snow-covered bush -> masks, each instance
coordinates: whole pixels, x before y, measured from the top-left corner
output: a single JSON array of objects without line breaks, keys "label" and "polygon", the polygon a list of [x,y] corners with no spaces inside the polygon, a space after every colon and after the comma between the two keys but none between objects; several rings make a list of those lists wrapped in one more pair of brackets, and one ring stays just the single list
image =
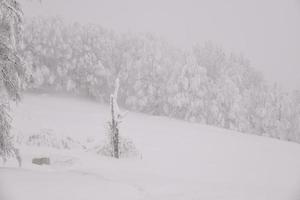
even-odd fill
[{"label": "snow-covered bush", "polygon": [[85,146],[80,143],[80,142],[75,140],[68,136],[67,137],[61,136],[56,135],[52,130],[44,129],[38,132],[31,135],[25,137],[19,136],[17,138],[17,143],[29,146],[48,147],[58,149],[85,149]]},{"label": "snow-covered bush", "polygon": [[[140,158],[141,156],[141,154],[136,147],[133,142],[133,141],[127,138],[121,137],[119,137],[119,158]],[[105,141],[101,143],[103,144],[98,145],[91,150],[93,151],[100,155],[109,157],[113,157],[114,154],[113,145],[112,145],[110,140],[108,139]]]}]

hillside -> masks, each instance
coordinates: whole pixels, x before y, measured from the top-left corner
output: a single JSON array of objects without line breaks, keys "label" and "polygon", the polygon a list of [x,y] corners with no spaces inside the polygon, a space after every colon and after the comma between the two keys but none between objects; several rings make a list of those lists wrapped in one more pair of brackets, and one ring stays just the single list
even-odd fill
[{"label": "hillside", "polygon": [[[19,144],[23,158],[23,168],[17,168],[16,162],[12,159],[5,165],[0,167],[0,200],[49,200],[57,199],[68,200],[119,199],[164,200],[169,199],[242,200],[264,200],[268,199],[277,200],[295,200],[300,199],[300,145],[295,143],[281,141],[274,139],[238,133],[203,125],[190,123],[177,120],[129,112],[122,124],[121,134],[133,140],[142,155],[141,157],[116,160],[98,155],[92,152],[76,147],[69,149],[60,149]],[[27,94],[19,105],[13,108],[13,134],[20,140],[36,133],[47,130],[59,137],[67,136],[89,147],[105,139],[105,123],[109,117],[108,106],[84,99],[62,96]],[[52,162],[51,166],[40,166],[31,164],[32,157],[42,155],[49,156]]]}]

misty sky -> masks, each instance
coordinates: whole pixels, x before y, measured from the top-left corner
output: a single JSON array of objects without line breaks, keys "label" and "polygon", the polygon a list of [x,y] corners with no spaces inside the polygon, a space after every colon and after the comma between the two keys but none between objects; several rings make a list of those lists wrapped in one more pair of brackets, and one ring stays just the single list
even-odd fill
[{"label": "misty sky", "polygon": [[252,66],[262,71],[268,80],[279,82],[284,87],[290,89],[300,89],[300,0],[204,0],[86,0],[42,0],[41,4],[34,1],[22,0],[25,16],[47,15],[54,16],[61,16],[69,21],[89,22],[99,24],[105,27],[124,32],[151,32],[164,37],[173,43],[181,47],[188,47],[198,42],[211,41],[221,46],[226,50],[244,54],[246,58],[250,59]]}]

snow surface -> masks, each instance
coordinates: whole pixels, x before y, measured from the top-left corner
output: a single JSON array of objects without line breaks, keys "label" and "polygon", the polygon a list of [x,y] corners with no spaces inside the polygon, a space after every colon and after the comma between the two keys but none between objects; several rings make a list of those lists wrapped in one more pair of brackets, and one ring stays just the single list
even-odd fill
[{"label": "snow surface", "polygon": [[[16,160],[12,159],[5,165],[0,164],[0,200],[90,200],[109,199],[172,200],[259,200],[300,200],[300,145],[268,138],[238,133],[203,125],[190,123],[163,117],[148,116],[143,114],[129,112],[121,126],[120,133],[133,140],[142,155],[142,158],[116,159],[100,156],[92,152],[77,148],[61,150],[47,147],[40,147],[19,145],[23,158],[23,167],[18,169]],[[22,138],[43,130],[50,130],[58,136],[68,136],[83,143],[88,147],[104,140],[105,123],[109,117],[109,111],[107,106],[85,99],[47,95],[27,94],[19,105],[13,109],[14,123],[13,133],[17,136]],[[49,156],[51,160],[51,165],[47,166],[32,165],[31,159],[36,156]]]}]

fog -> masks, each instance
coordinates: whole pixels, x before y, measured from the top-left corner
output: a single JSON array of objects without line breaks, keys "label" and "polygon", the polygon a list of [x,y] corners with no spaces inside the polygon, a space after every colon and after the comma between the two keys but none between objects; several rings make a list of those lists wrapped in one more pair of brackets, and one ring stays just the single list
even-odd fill
[{"label": "fog", "polygon": [[300,200],[300,38],[300,0],[98,0],[0,0],[0,200],[100,200],[152,200],[157,199],[254,200]]},{"label": "fog", "polygon": [[269,81],[278,83],[287,89],[300,89],[300,37],[300,0],[256,0],[250,1],[230,0],[226,1],[208,0],[195,1],[191,0],[182,1],[178,0],[154,0],[150,1],[142,0],[130,0],[126,1],[118,0],[88,0],[84,1],[74,0],[53,0],[49,1],[45,0],[40,3],[37,1],[22,0],[25,16],[30,17],[39,15],[54,16],[60,16],[69,21],[78,21],[84,23],[96,23],[108,28],[123,32],[150,32],[162,36],[174,44],[183,48],[188,47],[196,43],[201,43],[205,41],[211,41],[223,47],[226,51],[231,52],[240,53],[248,58],[253,66],[263,72],[265,76]]}]

